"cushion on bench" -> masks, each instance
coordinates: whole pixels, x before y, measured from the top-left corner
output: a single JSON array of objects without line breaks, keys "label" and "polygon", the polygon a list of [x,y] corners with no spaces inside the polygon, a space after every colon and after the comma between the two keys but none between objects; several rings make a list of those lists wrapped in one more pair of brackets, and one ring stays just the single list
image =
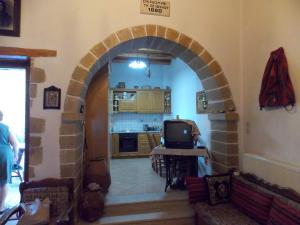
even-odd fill
[{"label": "cushion on bench", "polygon": [[186,183],[187,191],[188,189],[189,202],[192,203],[200,202],[205,201],[208,199],[208,192],[207,185],[205,182],[204,178],[200,177],[186,177],[185,179]]},{"label": "cushion on bench", "polygon": [[282,201],[277,198],[275,198],[273,202],[270,214],[270,219],[269,217],[268,225],[299,225],[300,223],[300,209],[298,208],[293,207]]},{"label": "cushion on bench", "polygon": [[231,202],[240,210],[250,217],[256,221],[261,224],[266,225],[269,217],[269,213],[271,209],[273,198],[273,196],[261,191],[254,187],[249,185],[242,180],[235,178],[232,182],[231,198]]},{"label": "cushion on bench", "polygon": [[246,215],[242,213],[233,205],[229,203],[225,204],[220,204],[212,206],[204,202],[200,202],[195,205],[196,216],[197,224],[200,225],[260,225],[252,219]]}]

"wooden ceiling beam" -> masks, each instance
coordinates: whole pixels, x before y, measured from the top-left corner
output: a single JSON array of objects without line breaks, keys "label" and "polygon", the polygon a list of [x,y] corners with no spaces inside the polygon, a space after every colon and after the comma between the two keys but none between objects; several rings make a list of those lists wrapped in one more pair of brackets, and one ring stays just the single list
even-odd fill
[{"label": "wooden ceiling beam", "polygon": [[10,55],[19,56],[38,57],[55,57],[57,56],[57,52],[56,50],[40,49],[30,49],[24,48],[8,47],[4,47],[0,46],[0,55]]}]

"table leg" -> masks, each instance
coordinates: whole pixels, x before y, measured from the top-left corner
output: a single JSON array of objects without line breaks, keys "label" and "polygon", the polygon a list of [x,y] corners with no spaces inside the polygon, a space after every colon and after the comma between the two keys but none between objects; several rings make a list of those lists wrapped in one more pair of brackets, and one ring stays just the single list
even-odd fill
[{"label": "table leg", "polygon": [[167,190],[168,186],[171,186],[172,182],[171,173],[170,169],[171,170],[170,160],[170,156],[166,155],[164,155],[164,158],[166,170],[166,178],[165,193]]}]

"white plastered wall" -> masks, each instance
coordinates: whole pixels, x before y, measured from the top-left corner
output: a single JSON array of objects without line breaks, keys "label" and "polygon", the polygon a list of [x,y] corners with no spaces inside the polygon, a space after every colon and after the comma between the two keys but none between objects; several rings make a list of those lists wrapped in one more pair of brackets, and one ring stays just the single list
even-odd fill
[{"label": "white plastered wall", "polygon": [[34,66],[45,69],[47,77],[46,82],[38,86],[38,96],[31,109],[31,116],[46,118],[46,130],[42,137],[42,144],[44,151],[43,163],[36,169],[36,179],[52,176],[59,177],[59,127],[61,116],[61,110],[43,111],[43,88],[54,85],[62,89],[62,107],[64,103],[65,94],[73,71],[80,60],[94,45],[102,41],[114,32],[127,27],[144,24],[156,24],[175,29],[189,36],[204,46],[220,64],[229,82],[238,111],[240,107],[238,95],[240,94],[239,57],[239,24],[236,22],[240,20],[240,1],[234,0],[221,1],[217,0],[191,0],[187,1],[177,0],[171,0],[171,17],[165,17],[139,14],[140,0],[134,0],[127,1],[121,0],[91,0],[87,1],[77,0],[24,0],[22,4],[21,27],[21,38],[0,36],[0,46],[50,49],[57,50],[57,58],[39,58],[34,60]]},{"label": "white plastered wall", "polygon": [[[243,117],[242,126],[245,128],[241,131],[244,141],[244,147],[240,148],[246,153],[242,155],[243,164],[243,168],[247,171],[253,172],[269,181],[300,190],[300,153],[299,149],[300,143],[300,115],[298,106],[300,94],[300,66],[299,62],[300,52],[300,29],[299,25],[300,17],[300,1],[294,0],[274,0],[270,1],[266,0],[247,0],[242,2],[242,18],[241,22],[242,46],[241,56],[243,80]],[[288,62],[290,77],[294,86],[297,101],[294,113],[288,113],[284,108],[273,110],[264,110],[260,111],[258,105],[258,99],[262,77],[270,52],[282,46],[284,49]]]}]

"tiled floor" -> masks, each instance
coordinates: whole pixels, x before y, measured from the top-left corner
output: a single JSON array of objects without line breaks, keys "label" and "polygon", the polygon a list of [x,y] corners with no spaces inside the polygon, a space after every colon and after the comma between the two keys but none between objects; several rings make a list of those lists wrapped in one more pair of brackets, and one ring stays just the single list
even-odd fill
[{"label": "tiled floor", "polygon": [[150,193],[160,193],[164,192],[165,184],[165,178],[161,177],[151,169],[151,162],[149,158],[134,158],[132,159],[112,159],[110,162],[110,168],[112,183],[109,189],[108,196],[128,195],[132,195]]},{"label": "tiled floor", "polygon": [[8,184],[8,194],[5,202],[5,206],[10,208],[11,207],[19,203],[20,199],[19,188],[20,181],[19,178],[13,178],[11,184]]},{"label": "tiled floor", "polygon": [[[151,169],[151,162],[149,158],[134,158],[132,159],[112,159],[110,162],[110,168],[112,183],[109,189],[108,196],[132,195],[152,193],[164,193],[165,183],[165,178],[161,177]],[[20,198],[19,193],[18,187],[20,182],[17,178],[13,178],[13,183],[9,185],[9,192],[6,201],[6,206],[10,207],[18,203]],[[168,190],[168,192],[175,192],[172,190]]]}]

